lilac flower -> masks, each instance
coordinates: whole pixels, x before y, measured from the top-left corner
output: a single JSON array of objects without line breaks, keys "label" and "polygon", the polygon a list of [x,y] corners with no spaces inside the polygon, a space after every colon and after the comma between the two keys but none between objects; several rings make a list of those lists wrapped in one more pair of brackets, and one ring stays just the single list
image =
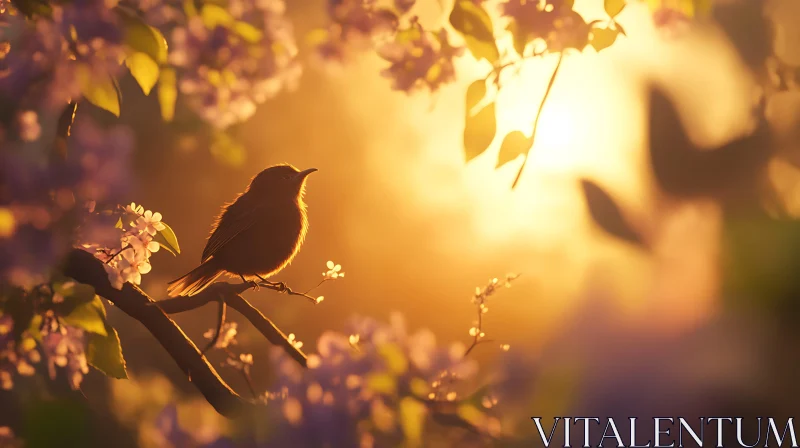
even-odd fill
[{"label": "lilac flower", "polygon": [[238,24],[247,28],[219,25],[209,26],[196,16],[188,19],[185,25],[178,26],[172,32],[171,38],[172,42],[169,59],[172,64],[183,69],[179,83],[179,89],[186,97],[191,108],[206,121],[220,130],[253,116],[257,105],[273,97],[283,90],[296,88],[301,72],[292,28],[284,15],[284,4],[281,0],[250,1],[237,2],[229,11]]},{"label": "lilac flower", "polygon": [[655,10],[652,15],[654,25],[664,34],[668,36],[674,36],[684,32],[691,22],[691,18],[687,15],[679,10],[666,7],[662,7]]},{"label": "lilac flower", "polygon": [[133,134],[126,126],[115,126],[105,130],[100,128],[90,119],[79,119],[74,123],[71,135],[66,168],[74,174],[70,186],[75,189],[77,199],[81,201],[105,201],[116,202],[126,194],[130,186],[130,159],[133,149]]},{"label": "lilac flower", "polygon": [[572,10],[572,1],[562,0],[548,0],[543,3],[537,1],[517,0],[508,0],[501,4],[502,15],[511,18],[516,28],[514,33],[525,37],[526,41],[541,39],[545,41],[549,50],[554,52],[561,51],[566,48],[576,48],[581,51],[588,43],[589,27],[579,14]]},{"label": "lilac flower", "polygon": [[[350,57],[350,51],[359,51],[372,48],[376,40],[389,36],[396,31],[399,23],[397,15],[389,9],[379,7],[377,0],[328,0],[328,11],[332,22],[327,29],[322,31],[323,35],[317,44],[317,53],[323,60],[342,62]],[[405,12],[414,4],[410,0],[399,0],[394,4],[401,13]]]},{"label": "lilac flower", "polygon": [[77,390],[82,382],[84,375],[88,373],[88,365],[84,349],[86,345],[85,335],[82,329],[60,324],[55,316],[51,314],[45,315],[42,327],[42,346],[47,362],[50,379],[55,379],[58,368],[64,369],[68,382],[73,389]]},{"label": "lilac flower", "polygon": [[79,99],[81,86],[80,69],[90,76],[115,74],[121,70],[120,59],[122,53],[120,28],[111,9],[115,5],[109,5],[100,0],[80,0],[75,2],[53,5],[51,17],[38,17],[28,20],[10,7],[1,15],[0,39],[7,47],[7,53],[2,60],[2,68],[6,75],[0,78],[0,93],[29,107],[43,107],[56,110],[63,108],[70,99]]},{"label": "lilac flower", "polygon": [[[276,430],[275,437],[263,446],[285,446],[290,440],[296,445],[329,444],[333,446],[358,446],[364,440],[372,438],[378,446],[402,442],[404,435],[399,420],[399,403],[407,398],[422,405],[430,400],[429,394],[438,387],[450,387],[439,383],[445,371],[448,378],[463,380],[471,378],[476,373],[476,364],[464,358],[464,347],[460,344],[449,346],[437,345],[434,334],[425,330],[409,333],[401,316],[395,313],[388,324],[365,318],[354,319],[347,334],[330,332],[324,333],[317,343],[318,354],[309,357],[309,370],[302,370],[282,352],[276,354],[274,360],[279,375],[274,388],[283,391],[278,403],[268,404],[280,424]],[[364,428],[376,424],[382,431],[369,432]],[[447,394],[457,395],[455,389],[449,389]]]},{"label": "lilac flower", "polygon": [[5,390],[10,390],[14,384],[13,380],[16,375],[29,376],[35,372],[33,365],[40,361],[39,352],[35,349],[36,345],[33,339],[26,337],[22,338],[20,343],[15,342],[13,334],[14,322],[11,316],[0,314],[0,389]]},{"label": "lilac flower", "polygon": [[382,75],[393,80],[393,89],[407,92],[411,92],[422,87],[435,91],[443,85],[455,79],[455,69],[452,60],[463,53],[463,47],[452,47],[448,41],[446,32],[443,28],[436,34],[426,33],[418,23],[414,22],[410,28],[399,32],[394,42],[381,46],[378,51],[380,56],[391,63],[390,67],[382,71]]}]

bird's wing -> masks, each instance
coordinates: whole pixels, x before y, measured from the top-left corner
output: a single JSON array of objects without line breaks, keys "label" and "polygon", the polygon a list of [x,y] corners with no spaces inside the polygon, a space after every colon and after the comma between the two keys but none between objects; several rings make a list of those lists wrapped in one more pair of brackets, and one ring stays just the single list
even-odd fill
[{"label": "bird's wing", "polygon": [[238,235],[250,228],[257,222],[257,217],[261,211],[262,206],[250,204],[243,195],[239,197],[236,201],[226,208],[221,215],[215,228],[208,240],[202,255],[202,262],[206,261],[232,240]]}]

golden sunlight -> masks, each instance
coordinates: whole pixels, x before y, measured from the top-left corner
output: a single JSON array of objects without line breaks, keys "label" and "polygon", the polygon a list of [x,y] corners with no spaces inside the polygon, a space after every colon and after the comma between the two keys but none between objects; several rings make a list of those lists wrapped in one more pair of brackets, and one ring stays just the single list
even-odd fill
[{"label": "golden sunlight", "polygon": [[[554,55],[532,60],[506,82],[496,101],[498,126],[496,137],[487,151],[465,165],[462,148],[467,85],[486,76],[490,68],[468,56],[456,60],[460,80],[433,95],[371,94],[348,96],[349,111],[363,121],[366,141],[365,162],[381,190],[392,194],[393,214],[414,217],[425,233],[426,253],[477,265],[499,264],[526,273],[550,300],[520,312],[537,314],[536,324],[543,333],[584,298],[581,290],[604,288],[622,311],[641,317],[643,312],[669,316],[670,329],[693,324],[713,310],[715,273],[699,268],[687,273],[688,266],[705,266],[715,254],[715,225],[693,233],[692,226],[706,218],[713,221],[716,212],[699,205],[654,216],[653,210],[664,207],[653,186],[646,158],[646,119],[645,86],[650,79],[662,80],[678,90],[688,87],[690,101],[705,101],[702,114],[690,116],[691,134],[716,140],[740,128],[745,119],[735,114],[746,95],[747,80],[705,69],[711,65],[737,68],[738,61],[720,39],[703,33],[668,43],[654,32],[646,10],[632,5],[620,16],[629,34],[635,33],[638,39],[624,39],[599,55],[591,49],[566,56],[542,112],[533,149],[516,190],[509,189],[523,161],[522,156],[496,170],[497,155],[503,138],[509,131],[520,130],[530,135],[534,118],[558,58]],[[652,239],[668,238],[670,244],[654,241],[655,253],[649,255],[608,238],[589,220],[578,180],[582,177],[594,180],[614,196],[632,223]],[[349,80],[360,92],[376,92],[386,81],[374,75],[379,64],[365,64],[363,73]],[[698,248],[698,261],[685,265],[675,264],[669,248],[688,244]],[[353,222],[354,241],[370,230]],[[655,283],[666,293],[653,298]],[[670,278],[655,277],[668,271]]]}]

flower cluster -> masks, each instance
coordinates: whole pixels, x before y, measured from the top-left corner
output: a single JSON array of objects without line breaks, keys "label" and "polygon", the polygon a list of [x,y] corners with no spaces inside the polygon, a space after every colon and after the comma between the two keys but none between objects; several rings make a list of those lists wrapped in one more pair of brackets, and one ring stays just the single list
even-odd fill
[{"label": "flower cluster", "polygon": [[129,159],[133,144],[131,133],[124,127],[115,127],[105,130],[86,117],[76,120],[65,155],[58,155],[46,133],[51,132],[51,126],[41,127],[41,118],[46,115],[28,111],[22,114],[20,132],[27,138],[14,141],[0,141],[0,225],[3,229],[0,243],[0,279],[16,285],[28,287],[45,281],[50,269],[71,246],[75,221],[82,221],[98,202],[110,202],[122,197],[129,187]]},{"label": "flower cluster", "polygon": [[[426,419],[432,401],[429,394],[441,387],[442,371],[459,380],[466,380],[473,377],[477,370],[477,363],[464,358],[464,346],[460,344],[445,346],[438,345],[432,332],[424,330],[409,334],[402,316],[393,314],[388,324],[365,318],[355,318],[346,333],[325,332],[317,342],[317,354],[309,356],[309,370],[303,371],[283,353],[276,353],[274,361],[280,374],[274,389],[288,392],[285,398],[271,407],[284,423],[272,441],[264,446],[284,446],[289,440],[298,445],[312,437],[335,445],[355,446],[372,441],[378,446],[400,443],[410,435],[404,432],[411,420]],[[454,401],[458,393],[451,389],[448,392]]]},{"label": "flower cluster", "polygon": [[326,263],[327,271],[322,273],[323,277],[323,281],[332,280],[344,277],[345,273],[341,271],[342,267],[340,264],[336,264],[332,261],[329,261]]},{"label": "flower cluster", "polygon": [[443,29],[436,33],[426,32],[415,19],[409,28],[398,32],[394,41],[381,46],[378,50],[380,56],[392,64],[383,71],[382,75],[393,80],[393,89],[409,92],[423,86],[427,87],[431,92],[436,91],[441,85],[455,81],[455,68],[453,64],[454,58],[463,54],[465,48],[452,46],[448,40],[447,32]]},{"label": "flower cluster", "polygon": [[[0,77],[0,94],[23,107],[59,111],[70,101],[75,101],[79,99],[86,84],[94,80],[113,75],[122,70],[119,62],[123,53],[122,34],[117,15],[113,11],[116,2],[101,0],[81,0],[73,2],[47,4],[48,11],[19,11],[8,4],[0,14],[0,40],[3,44],[5,54],[0,63],[7,76]],[[24,14],[31,14],[33,18],[27,19]]]},{"label": "flower cluster", "polygon": [[[328,0],[328,11],[331,23],[327,29],[317,31],[315,38],[317,45],[317,52],[325,60],[342,62],[349,59],[351,50],[364,50],[371,49],[374,44],[397,30],[399,19],[398,15],[390,9],[381,7],[376,0]],[[396,2],[400,11],[405,12],[410,9],[414,2],[401,0]]]},{"label": "flower cluster", "polygon": [[521,0],[508,0],[501,4],[502,15],[511,19],[514,25],[515,38],[528,43],[538,38],[545,42],[548,50],[552,52],[562,51],[567,48],[576,48],[580,50],[588,43],[590,27],[581,16],[572,9],[573,2],[566,0],[548,0],[544,2]]},{"label": "flower cluster", "polygon": [[59,368],[63,369],[69,384],[75,391],[79,388],[84,376],[89,370],[85,352],[86,342],[86,336],[83,329],[70,326],[60,322],[52,312],[45,314],[40,330],[42,337],[42,348],[47,360],[48,372],[51,379],[55,379]]},{"label": "flower cluster", "polygon": [[35,369],[33,365],[39,362],[41,358],[39,351],[36,350],[36,343],[31,337],[24,337],[16,338],[13,332],[14,326],[14,322],[11,316],[0,314],[0,389],[9,390],[13,388],[15,375],[29,376],[35,374]]},{"label": "flower cluster", "polygon": [[[143,274],[151,271],[150,256],[159,250],[162,244],[154,240],[158,232],[166,229],[160,213],[145,210],[143,206],[132,203],[122,209],[116,225],[113,229],[101,223],[91,228],[96,232],[109,232],[103,239],[96,233],[80,242],[79,247],[93,254],[97,258],[103,262],[111,284],[115,289],[121,289],[124,283],[129,282],[139,286]],[[101,215],[101,220],[108,219]]]},{"label": "flower cluster", "polygon": [[[382,75],[392,80],[394,90],[410,92],[423,87],[435,92],[441,85],[454,81],[455,72],[452,59],[463,54],[464,49],[450,44],[446,30],[442,29],[436,32],[424,30],[415,16],[408,14],[415,4],[416,0],[395,0],[392,8],[383,7],[376,0],[330,0],[328,6],[331,23],[327,29],[316,31],[312,38],[317,44],[317,52],[324,60],[341,62],[349,58],[349,52],[370,49],[376,50],[378,55],[390,63],[389,67],[382,71]],[[403,28],[402,23],[409,24]]]},{"label": "flower cluster", "polygon": [[254,114],[257,105],[278,94],[282,90],[295,88],[302,71],[297,60],[297,50],[292,27],[285,16],[285,6],[282,0],[240,0],[233,3],[226,9],[210,4],[204,5],[200,15],[187,15],[184,22],[172,29],[169,63],[181,69],[178,89],[186,96],[188,105],[202,118],[218,129],[223,129],[249,118]]}]

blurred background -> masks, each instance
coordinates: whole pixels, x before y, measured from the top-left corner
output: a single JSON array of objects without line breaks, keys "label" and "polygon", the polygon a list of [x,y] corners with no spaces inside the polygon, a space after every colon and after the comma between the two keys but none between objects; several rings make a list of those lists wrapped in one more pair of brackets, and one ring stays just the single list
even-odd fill
[{"label": "blurred background", "polygon": [[[468,56],[457,59],[458,80],[432,95],[395,92],[379,74],[385,63],[372,54],[337,69],[307,59],[299,88],[264,104],[252,119],[234,130],[245,152],[224,164],[188,123],[162,124],[155,98],[142,96],[130,79],[122,84],[127,98],[120,119],[136,129],[135,190],[129,199],[161,213],[180,238],[181,255],[156,254],[141,287],[156,300],[166,298],[166,283],[197,265],[213,218],[262,168],[281,162],[320,169],[310,178],[306,197],[311,228],[299,257],[276,278],[299,290],[315,286],[329,259],[342,265],[347,277],[319,288],[326,301],[314,307],[305,300],[268,291],[247,292],[246,297],[287,333],[293,332],[311,353],[324,331],[341,331],[355,313],[386,321],[394,311],[402,314],[409,329],[429,328],[442,343],[467,342],[476,310],[470,303],[474,288],[512,271],[522,276],[493,301],[483,329],[533,366],[518,386],[529,398],[519,411],[524,416],[586,415],[609,416],[788,416],[795,409],[798,329],[794,321],[797,247],[785,242],[767,247],[764,261],[750,260],[764,271],[751,289],[730,290],[725,265],[726,204],[714,198],[679,198],[662,191],[653,176],[648,147],[648,87],[656,83],[672,96],[688,135],[698,146],[710,149],[751,133],[755,125],[752,113],[761,74],[752,70],[729,36],[747,43],[750,30],[744,21],[727,31],[704,25],[667,38],[653,26],[647,6],[631,4],[618,18],[628,35],[603,52],[566,56],[543,113],[532,155],[516,189],[510,188],[523,158],[494,170],[500,138],[485,153],[465,166],[462,145],[465,87],[491,69]],[[83,390],[89,399],[103,404],[127,432],[130,446],[165,446],[156,417],[165,404],[175,401],[183,426],[197,428],[198,438],[212,440],[229,425],[206,404],[157,342],[137,321],[110,307],[109,319],[119,332],[132,381],[109,380],[92,371]],[[557,57],[529,62],[498,98],[498,135],[530,126]],[[646,249],[609,236],[590,217],[579,181],[589,178],[613,196],[626,219],[648,243]],[[766,8],[777,27],[775,51],[789,65],[800,65],[800,4],[794,0],[774,0]],[[239,344],[256,357],[252,375],[258,389],[270,388],[274,366],[267,361],[268,342],[233,311],[228,318],[240,323]],[[789,91],[771,94],[767,109],[771,128],[778,134],[798,124],[800,93]],[[799,173],[791,162],[775,158],[763,171],[790,210]],[[299,36],[326,23],[323,1],[297,0],[287,6]],[[174,318],[195,342],[215,323],[216,310],[210,306]],[[497,363],[497,349],[488,343],[473,352],[479,363]],[[447,15],[431,1],[420,22],[435,23]],[[602,2],[577,0],[576,10],[590,17]],[[759,227],[750,237],[772,241],[773,227]],[[221,370],[236,391],[246,387],[237,374]]]}]

